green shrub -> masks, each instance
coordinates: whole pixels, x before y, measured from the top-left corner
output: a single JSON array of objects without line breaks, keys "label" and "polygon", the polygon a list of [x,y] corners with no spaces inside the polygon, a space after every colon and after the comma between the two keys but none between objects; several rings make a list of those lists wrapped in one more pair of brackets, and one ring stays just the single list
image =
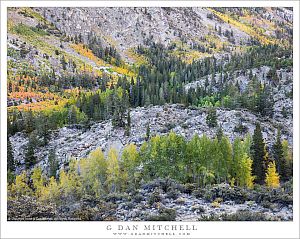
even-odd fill
[{"label": "green shrub", "polygon": [[161,198],[160,193],[158,189],[155,189],[154,191],[150,196],[148,200],[149,205],[152,205],[156,202],[160,202],[161,200]]},{"label": "green shrub", "polygon": [[132,201],[136,203],[140,203],[144,198],[141,194],[138,194],[134,196]]},{"label": "green shrub", "polygon": [[191,183],[187,183],[184,185],[185,189],[185,193],[190,194],[196,189],[196,185]]},{"label": "green shrub", "polygon": [[180,192],[177,190],[172,190],[174,189],[171,190],[167,192],[167,196],[166,197],[174,200],[178,198]]},{"label": "green shrub", "polygon": [[176,217],[176,211],[175,209],[165,208],[160,210],[158,215],[151,215],[146,218],[146,221],[175,221]]}]

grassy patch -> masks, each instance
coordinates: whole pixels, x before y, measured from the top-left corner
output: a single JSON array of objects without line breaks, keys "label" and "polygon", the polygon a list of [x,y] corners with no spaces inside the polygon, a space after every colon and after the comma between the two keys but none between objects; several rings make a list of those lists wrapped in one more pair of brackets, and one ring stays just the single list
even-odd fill
[{"label": "grassy patch", "polygon": [[22,23],[16,25],[12,28],[12,32],[19,35],[31,37],[42,36],[46,36],[50,34],[41,29],[35,27],[31,27]]},{"label": "grassy patch", "polygon": [[57,48],[53,45],[47,44],[46,39],[50,37],[48,33],[43,30],[33,27],[28,26],[24,24],[21,23],[10,27],[12,28],[10,32],[19,36],[26,42],[40,50],[40,51],[49,55],[52,55]]}]

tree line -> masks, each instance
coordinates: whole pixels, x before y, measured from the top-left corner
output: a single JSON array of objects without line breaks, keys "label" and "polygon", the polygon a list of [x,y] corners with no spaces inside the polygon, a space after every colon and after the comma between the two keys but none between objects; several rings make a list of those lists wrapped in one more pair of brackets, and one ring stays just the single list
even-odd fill
[{"label": "tree line", "polygon": [[[146,182],[158,178],[171,178],[181,183],[192,183],[199,187],[225,182],[242,187],[251,188],[256,184],[264,184],[268,187],[278,187],[280,183],[292,179],[292,163],[291,152],[288,147],[287,141],[280,141],[280,131],[278,131],[277,140],[269,151],[262,137],[260,126],[258,123],[253,136],[248,135],[243,139],[237,138],[231,143],[220,128],[215,137],[211,139],[204,135],[200,137],[196,135],[188,141],[182,136],[171,132],[164,136],[157,135],[150,137],[147,131],[145,136],[146,140],[139,149],[133,144],[127,145],[120,154],[112,147],[108,152],[106,157],[100,148],[90,153],[88,157],[77,160],[71,160],[68,169],[58,169],[58,162],[54,151],[49,152],[48,169],[45,173],[38,166],[32,167],[30,171],[24,171],[14,179],[9,178],[9,197],[17,197],[23,195],[34,195],[43,200],[48,200],[56,202],[74,198],[79,198],[86,194],[98,197],[110,193],[121,192],[138,188],[142,182]],[[10,178],[14,169],[13,156],[9,142],[8,161],[8,167]]]}]

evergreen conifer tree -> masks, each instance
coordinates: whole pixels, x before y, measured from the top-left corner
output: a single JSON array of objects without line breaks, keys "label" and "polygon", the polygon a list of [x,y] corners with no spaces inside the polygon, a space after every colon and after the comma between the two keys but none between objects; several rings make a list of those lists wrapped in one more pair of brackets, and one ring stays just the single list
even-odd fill
[{"label": "evergreen conifer tree", "polygon": [[286,176],[287,179],[290,179],[293,175],[293,158],[292,151],[289,147],[288,141],[287,140],[283,140],[282,143],[284,159],[285,159]]},{"label": "evergreen conifer tree", "polygon": [[34,154],[34,150],[36,146],[36,139],[34,134],[32,133],[29,138],[29,140],[26,148],[25,155],[25,163],[26,169],[30,169],[32,166],[36,164],[36,158]]},{"label": "evergreen conifer tree", "polygon": [[10,139],[8,137],[7,140],[7,170],[12,171],[10,172],[14,172],[15,170],[15,162],[14,158],[13,151]]},{"label": "evergreen conifer tree", "polygon": [[255,182],[259,184],[263,184],[265,177],[265,162],[264,164],[265,156],[265,145],[261,130],[261,127],[259,123],[257,123],[254,132],[252,140],[252,144],[250,148],[253,161],[253,172],[256,177]]},{"label": "evergreen conifer tree", "polygon": [[56,178],[56,173],[59,168],[59,166],[55,151],[55,149],[51,149],[49,153],[48,159],[49,163],[49,177],[50,179],[53,175],[53,177]]},{"label": "evergreen conifer tree", "polygon": [[125,128],[125,134],[126,136],[130,136],[131,122],[130,110],[128,110],[127,115],[127,124]]},{"label": "evergreen conifer tree", "polygon": [[276,166],[277,171],[279,174],[282,181],[284,181],[287,179],[286,174],[286,166],[285,159],[283,153],[283,149],[281,139],[281,134],[280,129],[278,129],[277,134],[276,140],[273,146],[273,156],[276,163],[277,168]]},{"label": "evergreen conifer tree", "polygon": [[217,120],[216,109],[212,108],[211,107],[208,111],[206,118],[206,122],[209,127],[216,127],[217,125]]},{"label": "evergreen conifer tree", "polygon": [[218,140],[219,143],[221,141],[224,134],[223,133],[222,127],[220,126],[219,125],[216,136]]},{"label": "evergreen conifer tree", "polygon": [[148,141],[150,137],[150,124],[148,120],[146,131],[146,140]]}]

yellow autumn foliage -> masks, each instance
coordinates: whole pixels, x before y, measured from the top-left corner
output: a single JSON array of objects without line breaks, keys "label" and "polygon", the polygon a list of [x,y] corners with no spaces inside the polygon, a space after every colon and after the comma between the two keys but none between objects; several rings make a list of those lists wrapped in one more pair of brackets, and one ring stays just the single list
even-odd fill
[{"label": "yellow autumn foliage", "polygon": [[75,51],[81,55],[86,57],[94,62],[99,66],[106,66],[107,64],[101,59],[94,55],[92,51],[87,47],[82,44],[71,44],[71,46]]},{"label": "yellow autumn foliage", "polygon": [[239,170],[237,174],[237,176],[238,176],[236,181],[238,186],[249,188],[253,188],[253,182],[255,177],[252,174],[252,164],[253,162],[247,154],[245,153],[242,157],[239,163]]},{"label": "yellow autumn foliage", "polygon": [[35,196],[39,198],[40,196],[41,198],[42,194],[45,182],[45,179],[42,174],[42,169],[39,167],[35,167],[32,174],[31,179],[33,183],[33,186],[35,190]]},{"label": "yellow autumn foliage", "polygon": [[267,170],[265,182],[267,187],[272,188],[278,188],[280,185],[279,179],[279,175],[276,171],[276,166],[275,162],[270,162]]},{"label": "yellow autumn foliage", "polygon": [[15,183],[9,185],[8,190],[8,197],[11,198],[17,198],[24,195],[32,195],[32,193],[33,193],[31,189],[28,185],[26,171],[23,171],[21,174],[16,176]]},{"label": "yellow autumn foliage", "polygon": [[44,200],[48,200],[54,202],[56,202],[59,198],[61,192],[57,182],[55,178],[53,177],[51,177],[49,182],[48,185],[43,188],[42,195],[41,199]]},{"label": "yellow autumn foliage", "polygon": [[83,193],[90,194],[92,194],[98,197],[104,192],[104,186],[106,177],[107,165],[104,155],[101,149],[97,147],[97,149],[91,152],[89,156],[78,161],[77,164],[78,169],[79,173],[79,177],[82,183],[82,187]]},{"label": "yellow autumn foliage", "polygon": [[114,192],[118,191],[120,184],[119,186],[120,173],[120,169],[118,159],[118,154],[116,150],[117,149],[111,148],[108,153],[107,164],[107,178],[106,182],[109,191]]},{"label": "yellow autumn foliage", "polygon": [[265,45],[272,44],[276,43],[274,41],[266,37],[260,33],[259,33],[256,31],[251,27],[238,21],[227,15],[217,11],[211,8],[208,8],[208,10],[215,14],[217,16],[225,22],[230,24],[238,28],[242,31],[255,38]]}]

